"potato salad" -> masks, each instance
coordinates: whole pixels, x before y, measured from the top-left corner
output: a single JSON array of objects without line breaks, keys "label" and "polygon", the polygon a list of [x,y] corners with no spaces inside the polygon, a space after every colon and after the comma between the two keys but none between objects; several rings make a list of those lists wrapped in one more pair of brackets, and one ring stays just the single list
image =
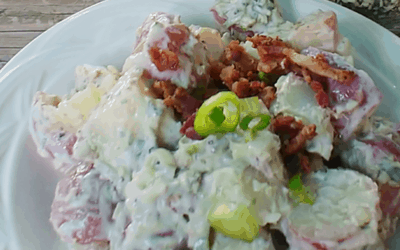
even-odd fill
[{"label": "potato salad", "polygon": [[137,30],[134,48],[121,69],[108,65],[80,65],[75,68],[75,87],[68,95],[60,96],[40,91],[35,94],[30,117],[30,131],[40,155],[47,158],[65,176],[58,182],[50,215],[50,222],[60,238],[73,249],[88,250],[158,250],[165,249],[222,250],[344,250],[386,249],[385,241],[394,233],[400,212],[400,125],[373,114],[384,96],[366,72],[354,67],[351,42],[339,33],[336,15],[333,11],[317,11],[293,23],[283,20],[278,0],[218,0],[210,7],[217,29],[182,23],[178,15],[162,12],[150,13]]}]

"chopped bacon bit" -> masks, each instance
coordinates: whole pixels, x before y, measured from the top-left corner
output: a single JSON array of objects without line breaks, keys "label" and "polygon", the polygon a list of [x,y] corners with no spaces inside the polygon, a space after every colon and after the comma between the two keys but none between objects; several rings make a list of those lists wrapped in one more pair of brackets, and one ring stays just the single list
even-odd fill
[{"label": "chopped bacon bit", "polygon": [[324,90],[322,84],[320,82],[316,81],[311,81],[310,83],[310,87],[311,87],[313,91],[317,93],[322,90],[322,91]]},{"label": "chopped bacon bit", "polygon": [[303,172],[307,174],[310,173],[311,173],[311,168],[310,164],[309,159],[306,155],[300,154],[300,165]]},{"label": "chopped bacon bit", "polygon": [[183,124],[180,130],[181,135],[182,134],[185,134],[185,132],[188,128],[193,127],[194,127],[194,122],[196,115],[196,113],[193,113],[193,114],[189,116],[185,122]]},{"label": "chopped bacon bit", "polygon": [[325,108],[329,106],[329,97],[327,93],[326,93],[322,90],[318,91],[315,95],[315,97],[318,103],[321,107]]},{"label": "chopped bacon bit", "polygon": [[275,99],[276,97],[275,88],[270,86],[266,86],[258,95],[258,96],[263,102],[266,106],[267,108],[271,108],[270,107],[272,103]]},{"label": "chopped bacon bit", "polygon": [[233,41],[231,41],[227,47],[226,54],[226,59],[229,60],[239,61],[241,59],[237,57],[239,57],[242,56],[240,55],[246,51],[244,49],[241,45],[240,47],[239,41],[235,40]]},{"label": "chopped bacon bit", "polygon": [[170,42],[168,43],[168,47],[171,52],[177,53],[182,45],[185,44],[189,37],[189,32],[187,27],[183,24],[175,24],[175,25],[167,27],[165,30],[166,33],[170,39]]},{"label": "chopped bacon bit", "polygon": [[283,134],[289,134],[291,138],[295,137],[301,130],[304,126],[301,120],[297,121],[296,121],[294,117],[288,116],[278,116],[271,120],[271,126],[274,133]]},{"label": "chopped bacon bit", "polygon": [[194,123],[196,115],[196,113],[193,113],[183,124],[180,130],[180,133],[185,135],[189,138],[195,140],[199,140],[203,139],[194,129]]},{"label": "chopped bacon bit", "polygon": [[172,108],[182,115],[184,119],[185,119],[195,112],[198,107],[200,107],[202,102],[198,100],[193,97],[182,87],[178,87],[174,84],[169,81],[155,81],[152,85],[149,90],[150,94],[156,98],[164,99],[164,104],[168,107]]},{"label": "chopped bacon bit", "polygon": [[235,69],[235,66],[233,65],[229,66],[228,66],[222,69],[220,76],[221,80],[228,86],[232,84],[239,79],[240,75],[239,71]]},{"label": "chopped bacon bit", "polygon": [[149,54],[151,58],[151,60],[155,65],[159,71],[171,70],[176,71],[179,67],[179,59],[176,53],[173,52],[168,50],[161,50],[157,47],[153,47],[149,49]]},{"label": "chopped bacon bit", "polygon": [[142,77],[146,79],[153,79],[153,77],[150,72],[146,69],[144,71],[143,69]]},{"label": "chopped bacon bit", "polygon": [[312,83],[312,80],[310,72],[305,68],[303,68],[302,67],[301,72],[305,81],[309,83]]},{"label": "chopped bacon bit", "polygon": [[258,60],[247,53],[243,47],[239,44],[239,41],[231,41],[225,50],[224,56],[223,60],[226,65],[232,64],[236,66],[234,67],[240,72],[242,77],[245,77],[249,71],[255,71],[257,70]]},{"label": "chopped bacon bit", "polygon": [[321,83],[317,81],[313,80],[312,80],[310,84],[310,86],[315,93],[316,91],[316,93],[315,97],[319,105],[324,108],[328,107],[330,102],[329,101],[329,95],[325,92],[323,87]]},{"label": "chopped bacon bit", "polygon": [[311,125],[304,126],[301,130],[295,137],[291,139],[285,149],[285,153],[288,155],[291,155],[296,153],[302,149],[305,145],[306,141],[309,140],[313,139],[316,135],[316,125],[314,124],[309,124]]},{"label": "chopped bacon bit", "polygon": [[185,132],[185,135],[189,138],[193,140],[200,140],[205,139],[199,135],[194,129],[194,127],[192,127],[188,128]]},{"label": "chopped bacon bit", "polygon": [[260,62],[257,67],[257,70],[265,73],[269,73],[273,72],[274,73],[280,73],[280,71],[279,70],[275,70],[279,67],[279,63],[275,60],[270,60],[272,61],[268,61],[268,63]]},{"label": "chopped bacon bit", "polygon": [[258,36],[249,37],[245,40],[252,42],[253,44],[253,48],[257,48],[260,46],[274,46],[287,48],[291,48],[291,45],[290,45],[277,37],[276,38],[257,35]]},{"label": "chopped bacon bit", "polygon": [[232,86],[232,90],[239,98],[243,98],[249,95],[250,89],[250,85],[248,80],[244,78],[240,78],[238,82],[237,80]]},{"label": "chopped bacon bit", "polygon": [[214,61],[210,62],[210,75],[212,79],[218,80],[222,79],[222,76],[220,76],[222,71],[226,66],[222,63],[217,61]]},{"label": "chopped bacon bit", "polygon": [[169,81],[155,81],[150,88],[150,93],[156,98],[163,99],[161,98],[166,98],[169,96],[173,95],[177,87],[177,86],[173,84]]}]

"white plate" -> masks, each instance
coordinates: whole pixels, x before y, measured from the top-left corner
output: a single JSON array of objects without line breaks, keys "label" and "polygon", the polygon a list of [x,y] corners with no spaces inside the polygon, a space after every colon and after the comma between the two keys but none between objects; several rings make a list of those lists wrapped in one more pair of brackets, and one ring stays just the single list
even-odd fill
[{"label": "white plate", "polygon": [[[44,90],[49,93],[64,94],[73,87],[74,69],[76,65],[87,63],[95,65],[105,65],[110,64],[121,67],[125,59],[130,53],[135,36],[135,31],[148,14],[155,11],[162,11],[181,14],[183,23],[213,26],[212,17],[209,10],[214,0],[109,0],[91,7],[76,14],[56,25],[37,38],[16,55],[0,72],[0,139],[1,183],[0,234],[0,250],[3,245],[12,250],[28,249],[35,250],[63,249],[60,244],[48,220],[55,188],[59,175],[41,158],[37,154],[28,133],[27,118],[34,93],[38,90]],[[356,66],[367,71],[385,95],[384,101],[378,111],[381,115],[389,116],[395,121],[399,121],[400,92],[397,86],[400,78],[400,39],[377,24],[351,11],[326,1],[300,0],[280,0],[286,18],[293,21],[318,9],[335,11],[338,17],[340,32],[348,37],[358,52],[355,58]]]}]

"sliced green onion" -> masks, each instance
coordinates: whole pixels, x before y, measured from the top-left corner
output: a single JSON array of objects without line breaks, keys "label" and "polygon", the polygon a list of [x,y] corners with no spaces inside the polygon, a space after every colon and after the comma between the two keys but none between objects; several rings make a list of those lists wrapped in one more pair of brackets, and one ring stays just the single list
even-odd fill
[{"label": "sliced green onion", "polygon": [[315,196],[309,191],[307,187],[305,187],[301,179],[301,174],[298,174],[291,178],[290,182],[289,180],[289,184],[290,196],[298,203],[303,203],[313,205],[315,202]]},{"label": "sliced green onion", "polygon": [[265,129],[270,123],[271,117],[269,115],[265,114],[261,114],[256,117],[262,118],[261,119],[252,129],[254,131],[259,131]]},{"label": "sliced green onion", "polygon": [[302,190],[303,186],[301,178],[301,174],[297,174],[291,178],[289,182],[289,188],[291,191],[295,191]]},{"label": "sliced green onion", "polygon": [[225,118],[223,111],[223,108],[219,107],[215,107],[210,113],[209,116],[212,121],[218,126],[219,126],[224,122]]},{"label": "sliced green onion", "polygon": [[242,116],[249,114],[254,116],[261,113],[261,106],[259,100],[259,99],[256,95],[255,97],[251,97],[240,99],[240,112]]},{"label": "sliced green onion", "polygon": [[260,121],[254,126],[251,129],[253,132],[262,130],[266,128],[269,125],[271,117],[269,115],[265,114],[260,114],[255,116],[249,115],[245,116],[239,124],[240,128],[244,130],[247,130],[251,121],[256,118],[260,118]]},{"label": "sliced green onion", "polygon": [[239,98],[232,92],[228,91],[224,91],[217,94],[211,97],[205,101],[199,109],[195,118],[194,124],[194,128],[196,132],[200,135],[205,137],[211,134],[216,133],[220,133],[233,132],[236,128],[239,122],[240,114],[240,105]]},{"label": "sliced green onion", "polygon": [[269,79],[267,78],[267,74],[264,72],[260,71],[258,74],[260,80],[266,83],[267,84],[269,83]]},{"label": "sliced green onion", "polygon": [[250,122],[255,118],[249,115],[246,116],[245,116],[239,124],[239,127],[243,130],[247,130]]}]

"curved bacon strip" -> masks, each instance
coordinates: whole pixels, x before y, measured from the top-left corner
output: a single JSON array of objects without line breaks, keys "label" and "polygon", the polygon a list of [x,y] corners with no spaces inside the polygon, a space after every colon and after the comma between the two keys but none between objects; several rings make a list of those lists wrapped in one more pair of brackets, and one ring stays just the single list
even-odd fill
[{"label": "curved bacon strip", "polygon": [[174,71],[178,70],[179,66],[179,59],[176,53],[173,52],[169,50],[162,50],[156,47],[153,47],[148,50],[151,60],[156,66],[159,71],[172,70]]},{"label": "curved bacon strip", "polygon": [[304,68],[317,75],[329,78],[347,85],[351,83],[357,75],[354,72],[335,68],[331,66],[322,54],[315,57],[300,54],[288,44],[278,38],[274,38],[258,35],[251,38],[246,38],[253,43],[253,47],[257,49],[262,62],[258,68],[266,73],[270,73],[274,71],[285,70],[290,63]]},{"label": "curved bacon strip", "polygon": [[285,153],[289,155],[295,154],[296,153],[300,151],[305,145],[307,141],[312,139],[317,135],[315,131],[316,130],[316,126],[315,124],[311,124],[302,128],[302,129],[298,135],[290,140],[288,144],[285,149]]},{"label": "curved bacon strip", "polygon": [[315,131],[317,126],[314,124],[310,124],[305,126],[301,121],[296,121],[294,117],[288,116],[277,116],[271,121],[271,125],[273,132],[281,136],[289,135],[289,140],[286,140],[285,147],[283,151],[286,155],[291,155],[295,154],[305,147],[307,140],[311,140],[317,135]]}]

